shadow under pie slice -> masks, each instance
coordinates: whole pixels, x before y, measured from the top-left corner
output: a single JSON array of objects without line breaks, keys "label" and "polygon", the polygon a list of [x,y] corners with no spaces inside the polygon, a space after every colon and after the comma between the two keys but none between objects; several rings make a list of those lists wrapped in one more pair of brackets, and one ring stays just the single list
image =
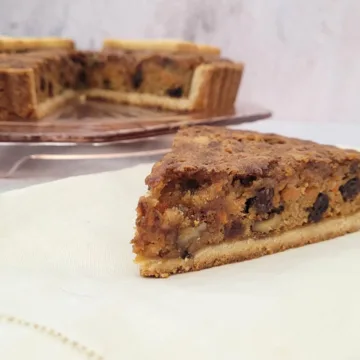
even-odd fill
[{"label": "shadow under pie slice", "polygon": [[187,272],[250,259],[333,238],[360,229],[360,153],[353,150],[345,150],[334,147],[272,134],[263,134],[247,131],[232,131],[224,128],[192,127],[177,132],[171,152],[155,165],[146,180],[150,191],[138,201],[136,231],[132,244],[141,275],[152,277],[166,277],[172,274]]}]

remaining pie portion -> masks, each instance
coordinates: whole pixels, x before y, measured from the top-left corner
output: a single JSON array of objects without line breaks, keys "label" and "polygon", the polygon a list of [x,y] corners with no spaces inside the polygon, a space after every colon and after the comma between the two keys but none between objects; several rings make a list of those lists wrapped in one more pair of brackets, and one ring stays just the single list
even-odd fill
[{"label": "remaining pie portion", "polygon": [[10,53],[17,52],[27,52],[36,50],[55,49],[64,49],[71,50],[75,49],[75,44],[73,40],[65,38],[49,37],[40,38],[28,37],[24,37],[20,38],[18,37],[14,37],[0,36],[0,52]]},{"label": "remaining pie portion", "polygon": [[195,53],[203,55],[214,56],[220,56],[220,48],[204,44],[199,44],[183,40],[167,39],[134,40],[116,39],[105,39],[103,45],[103,50],[118,50],[143,51],[168,52],[175,53]]},{"label": "remaining pie portion", "polygon": [[146,106],[178,111],[195,111],[200,110],[213,111],[222,111],[232,109],[242,77],[243,69],[243,64],[223,59],[203,57],[199,54],[155,52],[151,51],[106,51],[102,53],[93,54],[94,58],[90,59],[91,64],[86,66],[87,70],[88,82],[86,94],[88,98],[92,98],[141,106]]},{"label": "remaining pie portion", "polygon": [[90,51],[81,51],[54,48],[20,53],[16,52],[0,54],[0,120],[29,119],[39,119],[55,110],[69,100],[81,96],[93,99],[179,111],[202,111],[221,112],[231,110],[236,98],[243,71],[243,64],[215,57],[208,57],[195,53],[170,53],[166,52],[118,50],[114,51],[107,50],[102,52]]},{"label": "remaining pie portion", "polygon": [[329,239],[360,229],[360,153],[297,139],[288,138],[277,135],[206,127],[192,127],[180,131],[175,138],[171,152],[155,165],[146,180],[149,190],[148,194],[140,198],[137,210],[136,233],[132,242],[141,276],[166,277],[172,274],[192,271],[254,258],[288,249]]}]

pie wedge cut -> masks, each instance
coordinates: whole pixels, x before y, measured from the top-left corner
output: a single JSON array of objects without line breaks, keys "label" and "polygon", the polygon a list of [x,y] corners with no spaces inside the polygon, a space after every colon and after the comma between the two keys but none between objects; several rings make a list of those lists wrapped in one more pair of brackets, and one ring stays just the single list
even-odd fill
[{"label": "pie wedge cut", "polygon": [[148,277],[167,277],[172,274],[188,272],[255,258],[289,249],[330,239],[360,229],[360,156],[359,152],[276,135],[209,127],[191,127],[180,130],[176,136],[171,150],[164,158],[154,165],[151,174],[145,179],[149,189],[147,194],[140,198],[137,209],[136,232],[132,244],[141,275]]}]

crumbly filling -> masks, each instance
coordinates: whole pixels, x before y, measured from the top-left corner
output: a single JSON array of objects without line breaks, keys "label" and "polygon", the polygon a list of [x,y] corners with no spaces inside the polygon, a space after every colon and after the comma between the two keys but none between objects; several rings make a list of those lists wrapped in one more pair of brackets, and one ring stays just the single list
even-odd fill
[{"label": "crumbly filling", "polygon": [[83,75],[85,79],[86,87],[125,92],[134,92],[179,98],[188,97],[192,79],[195,68],[203,61],[201,57],[191,56],[181,56],[173,57],[165,55],[155,55],[144,52],[128,53],[108,53],[98,53],[86,54],[84,60],[84,71]]},{"label": "crumbly filling", "polygon": [[68,55],[61,56],[50,59],[46,59],[40,62],[36,68],[34,68],[37,99],[39,103],[60,95],[67,90],[75,89],[78,87],[77,74],[80,70],[78,65],[72,62]]},{"label": "crumbly filling", "polygon": [[168,182],[158,196],[151,193],[146,197],[141,198],[138,206],[137,233],[133,242],[135,253],[151,258],[156,257],[172,258],[177,257],[190,257],[198,250],[207,245],[236,240],[259,239],[271,235],[275,235],[307,224],[319,222],[323,219],[344,216],[360,211],[360,176],[359,163],[349,162],[340,166],[332,164],[320,170],[310,166],[299,173],[276,180],[271,178],[258,178],[252,175],[246,176],[212,176],[210,181],[201,173]]}]

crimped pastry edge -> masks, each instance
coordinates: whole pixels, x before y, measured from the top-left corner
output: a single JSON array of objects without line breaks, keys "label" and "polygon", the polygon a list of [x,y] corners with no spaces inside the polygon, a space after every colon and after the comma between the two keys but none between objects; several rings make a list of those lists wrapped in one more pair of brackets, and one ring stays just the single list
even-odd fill
[{"label": "crimped pastry edge", "polygon": [[227,63],[223,63],[203,64],[198,66],[195,70],[190,90],[189,98],[191,103],[190,106],[190,110],[201,110],[216,111],[227,110],[233,107],[241,81],[244,68],[244,64],[240,63]]}]

